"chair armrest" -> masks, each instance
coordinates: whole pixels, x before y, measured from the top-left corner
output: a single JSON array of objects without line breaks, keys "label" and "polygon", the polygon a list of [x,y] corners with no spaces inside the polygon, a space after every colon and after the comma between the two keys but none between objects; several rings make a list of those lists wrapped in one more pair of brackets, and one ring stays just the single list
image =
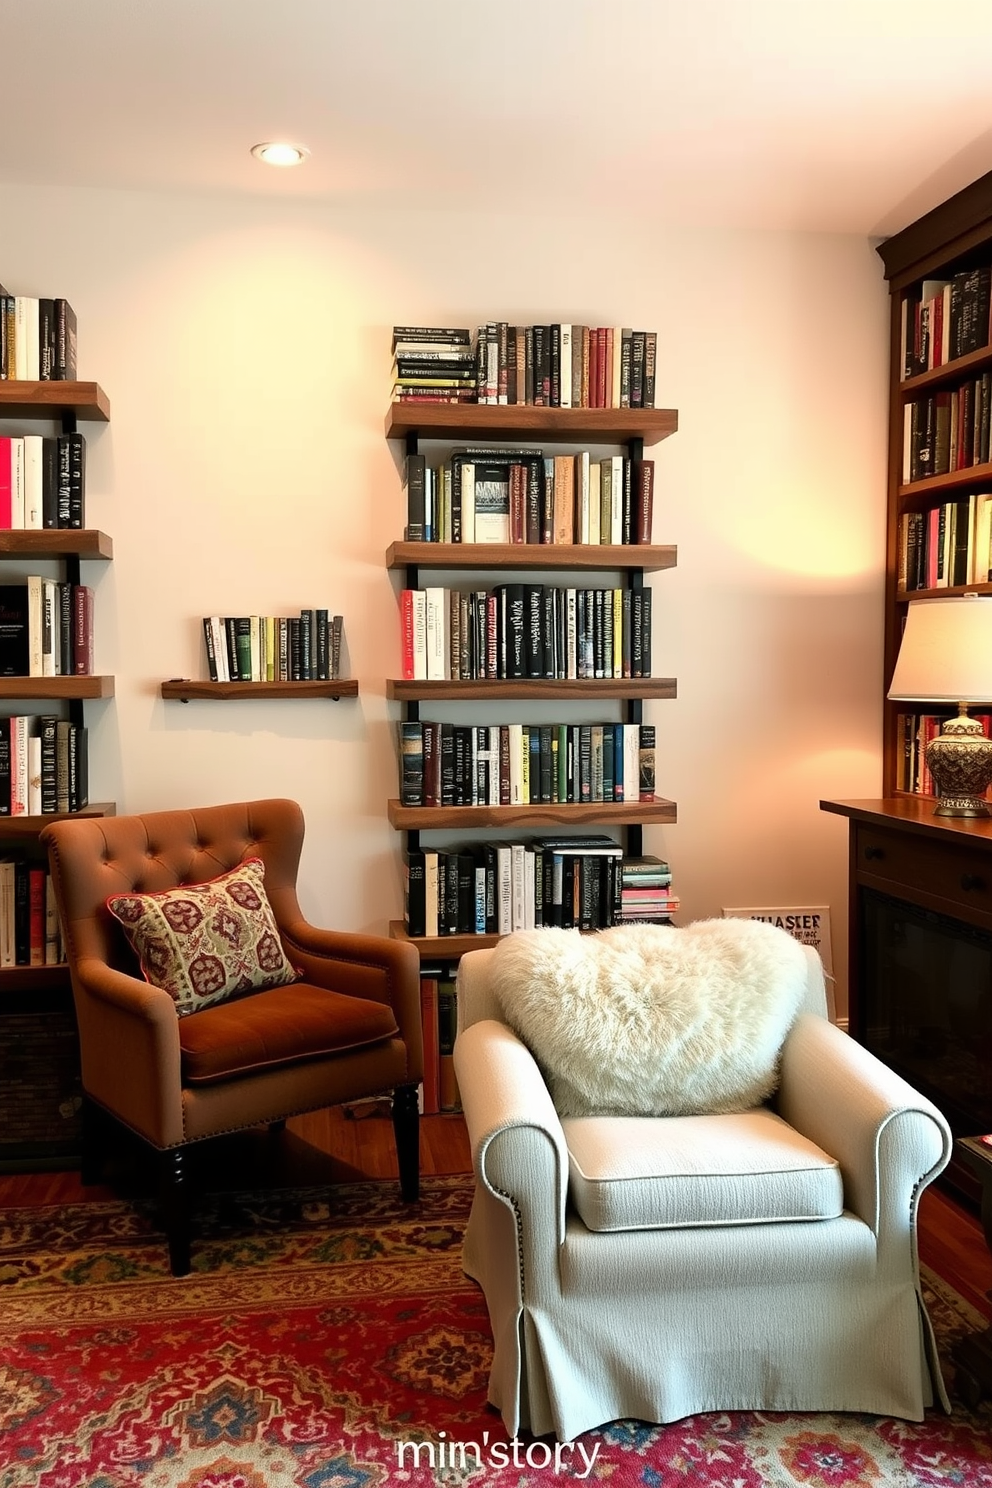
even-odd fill
[{"label": "chair armrest", "polygon": [[141,979],[110,967],[98,957],[83,957],[73,966],[72,977],[80,1040],[83,1085],[87,1094],[160,1147],[174,1146],[184,1140],[179,1035],[179,1021],[172,997]]},{"label": "chair armrest", "polygon": [[843,1173],[846,1205],[870,1226],[881,1243],[913,1228],[918,1195],[947,1166],[953,1141],[948,1123],[938,1108],[851,1037],[821,1017],[801,1013],[788,1036],[783,1051],[777,1109],[787,1122],[838,1160]]},{"label": "chair armrest", "polygon": [[539,1068],[529,1050],[505,1024],[485,1019],[458,1033],[454,1049],[455,1068],[477,1179],[503,1200],[509,1198],[521,1217],[523,1235],[541,1238],[555,1233],[559,1245],[563,1243],[569,1164],[564,1132]]},{"label": "chair armrest", "polygon": [[392,1007],[400,1033],[407,1047],[412,1083],[422,1078],[422,1031],[419,954],[412,944],[383,937],[318,928],[301,918],[279,925],[287,956],[309,982],[344,994],[384,1003]]}]

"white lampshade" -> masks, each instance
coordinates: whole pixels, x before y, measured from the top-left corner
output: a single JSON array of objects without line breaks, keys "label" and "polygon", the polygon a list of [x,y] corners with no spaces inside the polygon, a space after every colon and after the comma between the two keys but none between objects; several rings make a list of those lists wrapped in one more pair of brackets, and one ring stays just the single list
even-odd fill
[{"label": "white lampshade", "polygon": [[992,702],[992,597],[965,595],[945,598],[922,599],[910,602],[898,657],[888,696],[892,699],[902,699],[941,704]]}]

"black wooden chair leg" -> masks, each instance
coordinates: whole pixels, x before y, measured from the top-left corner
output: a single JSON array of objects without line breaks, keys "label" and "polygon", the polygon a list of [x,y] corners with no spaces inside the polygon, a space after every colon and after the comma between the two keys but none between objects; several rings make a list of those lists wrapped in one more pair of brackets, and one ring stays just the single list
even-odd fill
[{"label": "black wooden chair leg", "polygon": [[392,1103],[392,1116],[398,1160],[401,1194],[404,1201],[413,1202],[419,1198],[420,1174],[418,1091],[416,1086],[406,1085],[395,1088]]},{"label": "black wooden chair leg", "polygon": [[161,1153],[161,1202],[163,1222],[167,1237],[171,1274],[176,1277],[188,1274],[191,1269],[191,1210],[189,1189],[185,1169],[185,1149],[175,1148]]},{"label": "black wooden chair leg", "polygon": [[106,1119],[103,1114],[88,1097],[84,1095],[81,1108],[81,1156],[80,1179],[83,1186],[91,1186],[100,1182],[103,1170],[102,1138]]}]

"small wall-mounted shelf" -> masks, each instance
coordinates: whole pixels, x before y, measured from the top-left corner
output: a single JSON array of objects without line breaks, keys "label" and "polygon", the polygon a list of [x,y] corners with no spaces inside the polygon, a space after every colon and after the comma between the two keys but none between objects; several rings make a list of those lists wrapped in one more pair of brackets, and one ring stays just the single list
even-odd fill
[{"label": "small wall-mounted shelf", "polygon": [[673,545],[645,544],[552,544],[534,543],[512,544],[407,542],[400,541],[390,544],[386,554],[386,565],[391,570],[402,569],[412,565],[434,570],[449,569],[496,568],[586,570],[602,571],[638,569],[653,572],[674,568],[677,563],[677,547]]},{"label": "small wall-mounted shelf", "polygon": [[558,408],[530,405],[495,405],[431,403],[426,399],[416,404],[405,402],[391,404],[385,417],[385,433],[388,440],[416,436],[426,439],[456,439],[470,435],[490,439],[497,437],[539,438],[545,442],[564,442],[619,443],[637,439],[651,445],[675,433],[678,427],[678,412],[670,409]]},{"label": "small wall-mounted shelf", "polygon": [[0,699],[88,699],[113,697],[115,690],[115,680],[113,676],[95,675],[75,675],[71,676],[0,676]]},{"label": "small wall-mounted shelf", "polygon": [[58,528],[54,529],[21,529],[0,531],[0,554],[14,558],[58,558],[75,557],[86,560],[97,559],[109,560],[113,558],[113,541],[107,534],[95,529]]},{"label": "small wall-mounted shelf", "polygon": [[49,823],[67,819],[108,817],[116,815],[116,805],[112,802],[94,802],[74,812],[55,812],[38,815],[0,815],[0,835],[5,841],[20,838],[33,839]]},{"label": "small wall-mounted shelf", "polygon": [[493,827],[538,829],[547,825],[562,825],[574,828],[595,824],[675,824],[677,820],[677,803],[655,796],[650,801],[636,800],[630,802],[530,803],[513,806],[449,806],[439,807],[405,806],[396,798],[387,801],[387,815],[391,826],[403,830],[424,830]]},{"label": "small wall-mounted shelf", "polygon": [[54,380],[34,381],[0,380],[0,418],[73,418],[77,420],[108,422],[110,417],[109,398],[96,382],[76,382]]},{"label": "small wall-mounted shelf", "polygon": [[359,687],[357,679],[341,679],[313,681],[221,682],[172,679],[161,684],[161,695],[164,699],[185,702],[193,700],[240,700],[266,698],[279,699],[319,698],[337,700],[359,696]]},{"label": "small wall-mounted shelf", "polygon": [[488,679],[435,681],[388,679],[386,683],[386,698],[405,702],[437,700],[491,700],[497,698],[532,699],[616,699],[625,700],[648,699],[674,699],[677,694],[677,678],[636,678],[632,679],[598,678],[572,679],[500,678]]}]

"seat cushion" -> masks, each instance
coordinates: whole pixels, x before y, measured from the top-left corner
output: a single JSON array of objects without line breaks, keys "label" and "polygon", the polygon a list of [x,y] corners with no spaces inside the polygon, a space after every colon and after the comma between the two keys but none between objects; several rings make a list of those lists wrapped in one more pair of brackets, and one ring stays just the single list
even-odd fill
[{"label": "seat cushion", "polygon": [[371,1000],[355,997],[300,982],[212,1006],[179,1020],[179,1031],[183,1084],[203,1085],[364,1047],[393,1037],[399,1032],[391,1006]]},{"label": "seat cushion", "polygon": [[843,1208],[843,1185],[838,1162],[770,1111],[763,1108],[739,1114],[657,1118],[570,1118],[562,1121],[569,1153],[571,1201],[587,1227],[595,1232],[819,1220],[839,1217]]}]

